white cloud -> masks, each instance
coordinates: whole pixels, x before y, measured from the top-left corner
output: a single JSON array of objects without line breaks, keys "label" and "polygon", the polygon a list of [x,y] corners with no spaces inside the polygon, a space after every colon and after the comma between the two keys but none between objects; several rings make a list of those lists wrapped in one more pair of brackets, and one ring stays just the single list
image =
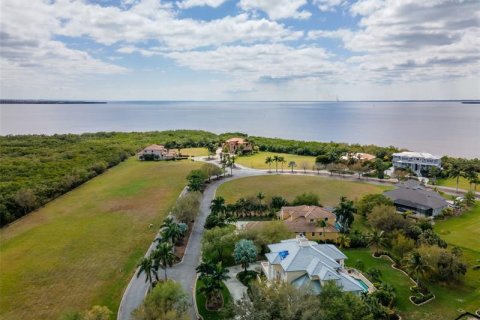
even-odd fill
[{"label": "white cloud", "polygon": [[342,0],[313,0],[313,4],[317,6],[318,7],[320,11],[335,11],[336,7],[340,6],[346,1]]},{"label": "white cloud", "polygon": [[328,79],[336,77],[342,73],[343,64],[329,61],[330,56],[324,49],[316,47],[307,47],[297,48],[288,46],[281,44],[259,44],[251,46],[228,46],[220,47],[214,50],[204,51],[179,51],[166,53],[163,55],[176,61],[179,65],[190,68],[194,70],[203,70],[222,73],[240,79],[248,79],[251,81],[265,81],[269,82],[284,81],[299,78],[318,77]]},{"label": "white cloud", "polygon": [[300,7],[304,6],[307,2],[307,0],[241,0],[238,4],[240,8],[247,11],[254,10],[260,10],[265,12],[270,18],[275,20],[289,18],[302,19],[306,19],[310,17],[311,13],[305,10],[299,11]]},{"label": "white cloud", "polygon": [[236,42],[281,41],[298,39],[303,33],[299,31],[294,31],[276,22],[265,19],[250,19],[246,13],[235,16],[229,16],[209,21],[201,21],[190,19],[178,19],[174,11],[158,2],[145,0],[133,6],[128,11],[113,7],[103,7],[96,5],[89,5],[77,2],[73,3],[61,1],[58,5],[57,11],[61,14],[60,18],[65,20],[61,27],[56,32],[62,35],[73,37],[87,36],[102,44],[109,45],[120,42],[133,43],[150,40],[155,40],[169,48],[178,49],[188,49]]},{"label": "white cloud", "polygon": [[340,29],[332,31],[317,30],[308,32],[308,39],[315,39],[321,37],[338,38],[342,40],[344,47],[356,55],[346,61],[361,70],[364,76],[371,81],[385,82],[396,81],[425,81],[450,77],[464,77],[477,74],[480,69],[480,27],[479,23],[480,13],[480,6],[477,0],[463,1],[435,0],[423,1],[407,0],[401,1],[389,0],[381,2],[370,0],[356,2],[350,9],[352,15],[361,15],[360,28],[357,30],[350,30]]},{"label": "white cloud", "polygon": [[177,3],[177,6],[182,9],[187,9],[192,7],[201,6],[207,6],[211,7],[216,8],[223,4],[223,3],[227,1],[228,0],[184,0]]}]

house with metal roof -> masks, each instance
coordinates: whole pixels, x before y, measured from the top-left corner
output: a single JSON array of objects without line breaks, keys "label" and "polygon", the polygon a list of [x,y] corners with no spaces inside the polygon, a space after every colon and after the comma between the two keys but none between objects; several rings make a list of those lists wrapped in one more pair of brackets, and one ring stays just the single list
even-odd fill
[{"label": "house with metal roof", "polygon": [[429,217],[434,217],[441,213],[443,209],[448,207],[448,202],[437,192],[427,189],[416,181],[411,180],[397,184],[398,189],[387,191],[383,194],[392,200],[397,210],[401,212],[410,211]]},{"label": "house with metal roof", "polygon": [[[291,283],[298,287],[306,287],[316,294],[320,293],[323,287],[327,281],[334,281],[343,291],[358,294],[369,291],[369,285],[365,286],[365,281],[352,277],[345,268],[344,262],[347,258],[336,246],[329,244],[318,244],[314,241],[310,241],[302,236],[298,236],[294,239],[284,240],[279,243],[267,245],[270,251],[266,256],[268,261],[262,262],[262,270],[269,281],[283,281]],[[365,277],[364,280],[368,281]]]},{"label": "house with metal roof", "polygon": [[441,168],[441,156],[433,155],[429,153],[417,152],[402,152],[400,153],[394,153],[393,156],[392,163],[394,168],[409,169],[416,173],[418,176],[422,176],[422,172],[427,172],[430,168],[434,167]]}]

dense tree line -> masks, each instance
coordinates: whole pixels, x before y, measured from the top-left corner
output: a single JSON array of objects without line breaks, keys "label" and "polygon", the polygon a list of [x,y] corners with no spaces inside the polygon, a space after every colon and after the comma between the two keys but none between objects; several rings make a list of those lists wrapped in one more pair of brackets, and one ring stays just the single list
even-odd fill
[{"label": "dense tree line", "polygon": [[4,225],[26,214],[87,181],[128,158],[147,145],[154,143],[168,145],[172,148],[180,148],[206,146],[213,141],[217,141],[218,137],[212,133],[201,131],[178,130],[172,131],[137,133],[126,133],[104,132],[77,135],[71,134],[49,136],[45,135],[34,135],[0,136],[0,143],[0,206],[0,225]]},{"label": "dense tree line", "polygon": [[373,145],[365,145],[330,142],[302,141],[273,138],[269,138],[250,136],[249,139],[257,146],[260,151],[264,151],[295,154],[299,155],[318,156],[324,155],[329,156],[333,159],[329,162],[333,162],[341,156],[347,153],[351,153],[362,152],[372,154],[381,159],[384,160],[390,161],[393,153],[401,150],[393,146],[385,147],[381,147]]}]

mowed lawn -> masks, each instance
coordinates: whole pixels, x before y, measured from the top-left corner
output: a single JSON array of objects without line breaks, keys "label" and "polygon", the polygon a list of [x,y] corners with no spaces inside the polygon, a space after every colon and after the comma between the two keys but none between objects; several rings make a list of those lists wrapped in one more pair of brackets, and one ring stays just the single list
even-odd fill
[{"label": "mowed lawn", "polygon": [[[140,259],[151,242],[161,223],[186,183],[185,178],[192,169],[197,168],[201,165],[190,161],[154,162],[142,162],[132,158],[78,188],[51,202],[44,207],[9,226],[0,230],[1,241],[0,248],[0,319],[57,319],[66,312],[74,310],[83,311],[94,305],[106,305],[116,314],[122,294]],[[149,229],[151,223],[155,226]]]},{"label": "mowed lawn", "polygon": [[[267,169],[270,167],[265,163],[265,159],[269,156],[273,158],[275,155],[284,157],[286,162],[283,166],[285,170],[292,170],[287,166],[290,161],[294,161],[298,165],[293,170],[303,170],[303,163],[307,163],[307,170],[312,170],[315,163],[315,157],[311,156],[304,156],[281,153],[263,152],[259,152],[252,155],[239,156],[236,160],[237,163],[245,166],[257,169]],[[272,163],[271,168],[273,170],[275,170],[275,163]],[[281,170],[281,163],[278,163],[278,170]]]},{"label": "mowed lawn", "polygon": [[344,181],[336,179],[331,179],[326,177],[306,176],[269,175],[267,176],[262,176],[242,178],[227,182],[220,186],[217,191],[217,195],[224,197],[227,203],[232,203],[242,197],[247,197],[254,196],[260,192],[265,193],[267,202],[273,196],[282,196],[291,202],[297,195],[307,192],[312,192],[319,195],[321,204],[325,206],[333,206],[337,205],[341,196],[345,196],[351,199],[358,199],[367,194],[380,193],[391,188],[390,187],[382,186],[359,182]]},{"label": "mowed lawn", "polygon": [[[446,178],[444,179],[437,179],[436,184],[440,186],[443,186],[455,188],[457,187],[456,180],[456,178]],[[460,177],[459,180],[459,186],[458,184],[459,189],[468,190],[470,190],[470,185],[467,179]],[[473,184],[472,187],[473,189]]]},{"label": "mowed lawn", "polygon": [[187,155],[190,156],[208,156],[208,150],[205,148],[184,148],[186,149],[181,149],[181,154]]}]

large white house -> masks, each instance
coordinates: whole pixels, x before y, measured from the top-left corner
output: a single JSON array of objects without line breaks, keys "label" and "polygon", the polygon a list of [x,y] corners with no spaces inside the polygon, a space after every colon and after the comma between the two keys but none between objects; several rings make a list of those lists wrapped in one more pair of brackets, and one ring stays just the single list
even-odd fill
[{"label": "large white house", "polygon": [[330,244],[318,244],[314,241],[310,241],[302,236],[298,236],[294,239],[284,240],[279,243],[267,245],[271,252],[266,254],[268,261],[262,263],[262,270],[269,281],[282,281],[291,283],[298,287],[306,286],[315,293],[320,293],[323,285],[328,281],[334,281],[344,291],[358,294],[373,290],[373,285],[364,277],[357,273],[356,279],[344,268],[344,260],[348,258],[335,246]]},{"label": "large white house", "polygon": [[403,152],[399,153],[393,153],[393,168],[399,168],[410,169],[414,172],[419,176],[421,176],[423,171],[428,171],[432,167],[441,168],[441,157],[429,153],[411,152]]}]

